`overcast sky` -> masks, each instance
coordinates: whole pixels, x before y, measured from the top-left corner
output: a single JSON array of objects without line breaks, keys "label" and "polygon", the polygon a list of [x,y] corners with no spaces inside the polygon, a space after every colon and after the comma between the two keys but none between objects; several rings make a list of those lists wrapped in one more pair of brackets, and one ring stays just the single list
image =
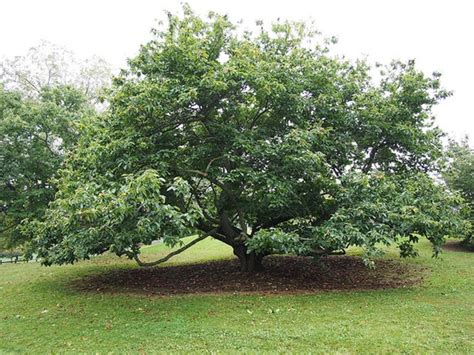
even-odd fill
[{"label": "overcast sky", "polygon": [[[436,109],[437,122],[442,129],[458,138],[470,134],[472,146],[474,138],[474,115],[471,105],[473,101],[474,66],[474,1],[465,0],[435,1],[412,0],[384,1],[357,0],[271,1],[245,0],[189,0],[188,2],[197,13],[205,14],[210,10],[229,14],[232,20],[244,19],[244,23],[252,24],[257,18],[267,22],[277,19],[315,20],[318,28],[325,36],[337,36],[339,41],[334,50],[351,58],[367,57],[369,61],[388,62],[392,59],[416,59],[418,66],[427,73],[438,71],[443,74],[442,81],[446,88],[454,91],[454,96],[441,103]],[[126,58],[134,55],[140,45],[150,39],[150,29],[156,23],[156,19],[164,19],[164,10],[179,11],[181,2],[173,0],[78,0],[74,1],[48,0],[7,0],[2,2],[0,9],[0,58],[24,54],[27,49],[38,44],[40,40],[45,40],[64,46],[73,51],[80,57],[87,57],[95,54],[103,58],[117,68],[124,67]]]}]

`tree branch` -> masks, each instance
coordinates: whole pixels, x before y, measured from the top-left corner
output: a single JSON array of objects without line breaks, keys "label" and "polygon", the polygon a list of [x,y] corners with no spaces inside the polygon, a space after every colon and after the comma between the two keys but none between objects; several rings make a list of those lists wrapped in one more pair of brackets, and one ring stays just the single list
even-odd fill
[{"label": "tree branch", "polygon": [[269,111],[269,107],[266,107],[267,105],[268,99],[267,101],[264,106],[265,106],[265,108],[261,110],[258,112],[257,113],[252,120],[250,126],[249,124],[249,129],[252,129],[254,126],[257,120],[264,114]]},{"label": "tree branch", "polygon": [[60,154],[56,152],[49,146],[49,144],[47,138],[43,138],[38,134],[34,132],[31,132],[31,135],[38,139],[42,141],[46,147],[54,156],[58,156]]},{"label": "tree branch", "polygon": [[138,254],[133,257],[139,266],[144,267],[152,267],[167,261],[172,258],[172,257],[181,253],[197,243],[208,237],[208,235],[206,234],[195,239],[189,243],[177,250],[160,259],[153,262],[144,262],[139,259]]},{"label": "tree branch", "polygon": [[254,227],[253,229],[256,231],[261,229],[265,229],[269,228],[274,227],[279,224],[290,220],[294,218],[296,218],[296,216],[292,216],[286,215],[288,216],[279,216],[266,221],[267,222],[262,222]]},{"label": "tree branch", "polygon": [[191,193],[195,198],[195,200],[199,207],[200,207],[204,217],[209,221],[213,223],[219,223],[219,220],[211,216],[210,213],[207,212],[204,206],[198,196],[198,194],[195,188],[191,185],[194,192],[191,192]]},{"label": "tree branch", "polygon": [[380,149],[387,145],[387,143],[384,139],[382,142],[377,145],[373,147],[365,164],[362,170],[363,173],[367,173],[371,170],[373,163],[374,165],[375,159],[377,154]]},{"label": "tree branch", "polygon": [[19,225],[19,223],[15,223],[11,225],[1,230],[0,229],[0,234],[1,234],[9,230],[10,230]]},{"label": "tree branch", "polygon": [[23,76],[17,73],[14,74],[17,75],[19,79],[19,81],[24,80],[28,86],[29,85],[37,94],[39,94],[41,93],[41,88],[36,85],[25,76]]},{"label": "tree branch", "polygon": [[222,156],[221,156],[211,159],[206,168],[205,172],[206,174],[209,170],[213,162],[214,162],[225,157]]}]

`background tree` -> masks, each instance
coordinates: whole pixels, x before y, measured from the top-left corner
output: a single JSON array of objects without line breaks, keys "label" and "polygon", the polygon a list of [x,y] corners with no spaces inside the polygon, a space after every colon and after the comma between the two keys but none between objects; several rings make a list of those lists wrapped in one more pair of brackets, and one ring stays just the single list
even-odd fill
[{"label": "background tree", "polygon": [[4,247],[10,247],[20,244],[24,241],[18,228],[21,221],[26,218],[41,217],[49,201],[54,197],[55,189],[51,183],[51,179],[58,169],[66,152],[76,143],[78,136],[78,129],[75,125],[84,114],[91,115],[93,110],[87,103],[86,97],[77,89],[70,87],[43,88],[40,93],[38,99],[27,99],[17,92],[5,91],[0,85],[0,240]]},{"label": "background tree", "polygon": [[[468,206],[471,223],[474,223],[474,151],[470,148],[467,136],[464,140],[459,143],[453,140],[450,140],[446,153],[446,167],[443,173],[443,177],[451,191],[455,192],[459,192],[466,202]],[[469,245],[474,247],[474,235],[473,237],[472,229],[464,241]]]},{"label": "background tree", "polygon": [[89,116],[93,114],[92,104],[98,109],[100,92],[110,84],[111,72],[110,66],[103,60],[95,56],[80,62],[71,51],[43,40],[38,46],[30,48],[26,55],[4,60],[0,65],[0,229],[0,243],[4,248],[17,246],[25,241],[18,228],[24,218],[40,218],[55,193],[52,179],[62,162],[66,153],[74,146],[78,138],[78,122],[84,116]]},{"label": "background tree", "polygon": [[29,49],[25,55],[4,59],[0,65],[0,82],[4,84],[4,89],[18,91],[28,98],[36,98],[40,97],[43,89],[48,87],[65,86],[71,86],[81,90],[91,103],[97,104],[102,89],[109,86],[112,75],[111,66],[104,59],[94,56],[80,61],[73,52],[65,48],[46,41],[41,41],[38,45]]},{"label": "background tree", "polygon": [[380,82],[374,84],[369,75],[371,69],[366,62],[352,62],[330,56],[326,45],[316,43],[316,32],[301,23],[278,22],[268,31],[262,27],[255,33],[245,32],[241,35],[226,17],[211,13],[207,19],[200,19],[186,6],[182,18],[170,14],[167,28],[155,31],[155,39],[143,46],[139,54],[114,82],[109,109],[103,119],[92,121],[81,138],[77,150],[70,155],[60,175],[59,191],[44,220],[30,223],[27,228],[36,236],[36,247],[45,264],[70,262],[109,250],[139,261],[140,246],[160,237],[168,245],[178,245],[182,237],[197,234],[193,244],[209,235],[231,246],[244,271],[261,270],[263,256],[274,253],[293,253],[316,256],[343,252],[350,244],[365,248],[367,260],[376,253],[378,244],[399,243],[403,256],[417,253],[412,246],[420,236],[429,237],[437,252],[445,237],[463,230],[463,221],[456,196],[447,194],[426,174],[436,167],[432,162],[441,154],[440,131],[433,126],[432,106],[449,94],[440,88],[439,75],[426,76],[416,69],[413,61],[406,63],[394,62],[382,69]]}]

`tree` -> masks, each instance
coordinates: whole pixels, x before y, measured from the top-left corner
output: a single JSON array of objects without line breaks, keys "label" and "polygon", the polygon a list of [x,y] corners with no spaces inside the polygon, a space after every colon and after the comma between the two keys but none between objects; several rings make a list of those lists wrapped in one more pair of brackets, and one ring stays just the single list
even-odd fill
[{"label": "tree", "polygon": [[93,104],[97,104],[101,90],[110,85],[111,73],[111,66],[104,60],[96,56],[79,61],[74,53],[62,47],[46,41],[43,41],[38,45],[29,49],[26,55],[5,59],[0,65],[0,79],[6,90],[20,91],[27,98],[39,98],[44,88],[60,86],[72,86],[80,90]]},{"label": "tree", "polygon": [[56,192],[52,180],[62,162],[66,153],[76,144],[78,136],[78,128],[77,124],[81,117],[93,114],[92,105],[99,107],[99,95],[102,89],[109,85],[111,74],[110,66],[102,59],[95,56],[80,62],[71,51],[43,40],[38,46],[30,48],[26,55],[4,60],[0,65],[0,162],[0,247],[7,248],[21,244],[28,238],[21,234],[19,228],[21,221],[27,218],[40,218]]},{"label": "tree", "polygon": [[138,56],[130,61],[129,68],[114,79],[109,109],[102,118],[91,121],[60,173],[59,190],[43,221],[33,221],[27,226],[34,235],[37,251],[45,264],[68,263],[107,251],[139,260],[140,246],[160,238],[169,246],[180,244],[183,236],[197,235],[193,244],[209,235],[231,246],[244,271],[260,271],[264,255],[275,253],[292,253],[317,256],[343,252],[350,244],[365,247],[367,260],[376,253],[378,244],[398,243],[403,255],[415,255],[413,245],[422,235],[432,240],[436,253],[446,236],[462,230],[464,220],[457,206],[457,196],[448,194],[428,176],[441,152],[440,131],[433,126],[432,106],[450,93],[440,88],[439,73],[429,77],[417,70],[414,62],[394,62],[383,68],[381,81],[375,84],[370,77],[371,66],[361,61],[354,63],[330,56],[327,44],[315,44],[317,33],[301,23],[278,22],[269,30],[261,28],[255,33],[239,31],[226,17],[211,13],[207,19],[200,19],[186,6],[182,17],[170,14],[168,24],[164,29],[154,31],[155,39],[143,46]]},{"label": "tree", "polygon": [[55,189],[51,180],[61,164],[65,154],[76,142],[78,137],[78,130],[77,123],[83,115],[91,116],[92,110],[87,103],[86,97],[77,89],[70,87],[41,88],[38,99],[27,99],[17,92],[5,91],[0,85],[0,244],[4,248],[21,244],[24,240],[19,228],[21,221],[27,218],[40,218],[55,194]]},{"label": "tree", "polygon": [[[446,153],[446,166],[443,172],[443,178],[452,192],[459,192],[466,202],[469,210],[469,216],[471,223],[474,223],[474,151],[470,148],[467,136],[464,140],[459,143],[453,140],[450,140]],[[474,237],[472,230],[467,235],[464,241],[468,244],[474,246]]]}]

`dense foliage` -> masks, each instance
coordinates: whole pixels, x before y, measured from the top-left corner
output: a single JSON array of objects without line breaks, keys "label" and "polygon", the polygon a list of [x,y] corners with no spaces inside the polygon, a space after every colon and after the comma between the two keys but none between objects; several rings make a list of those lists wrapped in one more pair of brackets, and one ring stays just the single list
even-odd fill
[{"label": "dense foliage", "polygon": [[449,93],[440,88],[439,73],[429,77],[417,70],[413,61],[406,63],[394,62],[382,68],[380,83],[370,79],[371,68],[364,62],[353,63],[330,55],[327,41],[318,45],[316,32],[300,23],[277,22],[267,31],[263,26],[254,33],[238,29],[224,17],[212,13],[204,21],[185,7],[184,17],[169,15],[168,25],[162,30],[154,30],[155,38],[142,47],[138,55],[114,82],[109,109],[104,116],[89,122],[74,153],[70,155],[60,175],[59,190],[44,220],[30,223],[27,228],[36,236],[36,247],[45,264],[73,262],[108,250],[134,258],[140,253],[140,246],[159,238],[169,245],[179,244],[182,237],[194,234],[213,237],[233,247],[244,270],[258,270],[264,256],[273,253],[295,253],[305,255],[322,255],[341,252],[351,244],[364,247],[368,259],[377,252],[377,243],[399,243],[402,255],[415,255],[413,244],[422,236],[428,237],[438,251],[445,237],[463,231],[462,211],[457,208],[458,197],[446,193],[427,174],[435,168],[432,162],[441,154],[440,131],[433,126],[432,106]]},{"label": "dense foliage", "polygon": [[78,133],[75,124],[84,115],[90,115],[92,111],[87,103],[84,94],[71,87],[42,88],[39,99],[26,99],[16,92],[6,91],[0,85],[0,246],[5,248],[23,243],[24,237],[20,232],[19,226],[22,220],[29,218],[41,218],[49,202],[53,199],[55,192],[51,179],[59,168],[65,154],[77,141]]},{"label": "dense foliage", "polygon": [[92,113],[92,106],[98,108],[104,106],[99,97],[101,91],[110,83],[111,73],[109,65],[100,58],[94,57],[81,61],[71,51],[43,40],[39,45],[30,48],[25,55],[2,59],[0,66],[0,228],[0,248],[20,247],[25,240],[26,235],[20,233],[19,225],[25,218],[41,218],[49,202],[54,197],[55,191],[52,179],[59,168],[66,154],[77,142],[79,132],[77,124],[82,117],[89,117]]},{"label": "dense foliage", "polygon": [[[459,193],[464,199],[468,206],[469,216],[472,225],[474,225],[474,151],[469,145],[468,139],[467,138],[459,143],[450,140],[446,154],[446,167],[443,173],[443,177],[451,191]],[[465,242],[474,248],[474,237],[472,229],[466,235]]]}]

